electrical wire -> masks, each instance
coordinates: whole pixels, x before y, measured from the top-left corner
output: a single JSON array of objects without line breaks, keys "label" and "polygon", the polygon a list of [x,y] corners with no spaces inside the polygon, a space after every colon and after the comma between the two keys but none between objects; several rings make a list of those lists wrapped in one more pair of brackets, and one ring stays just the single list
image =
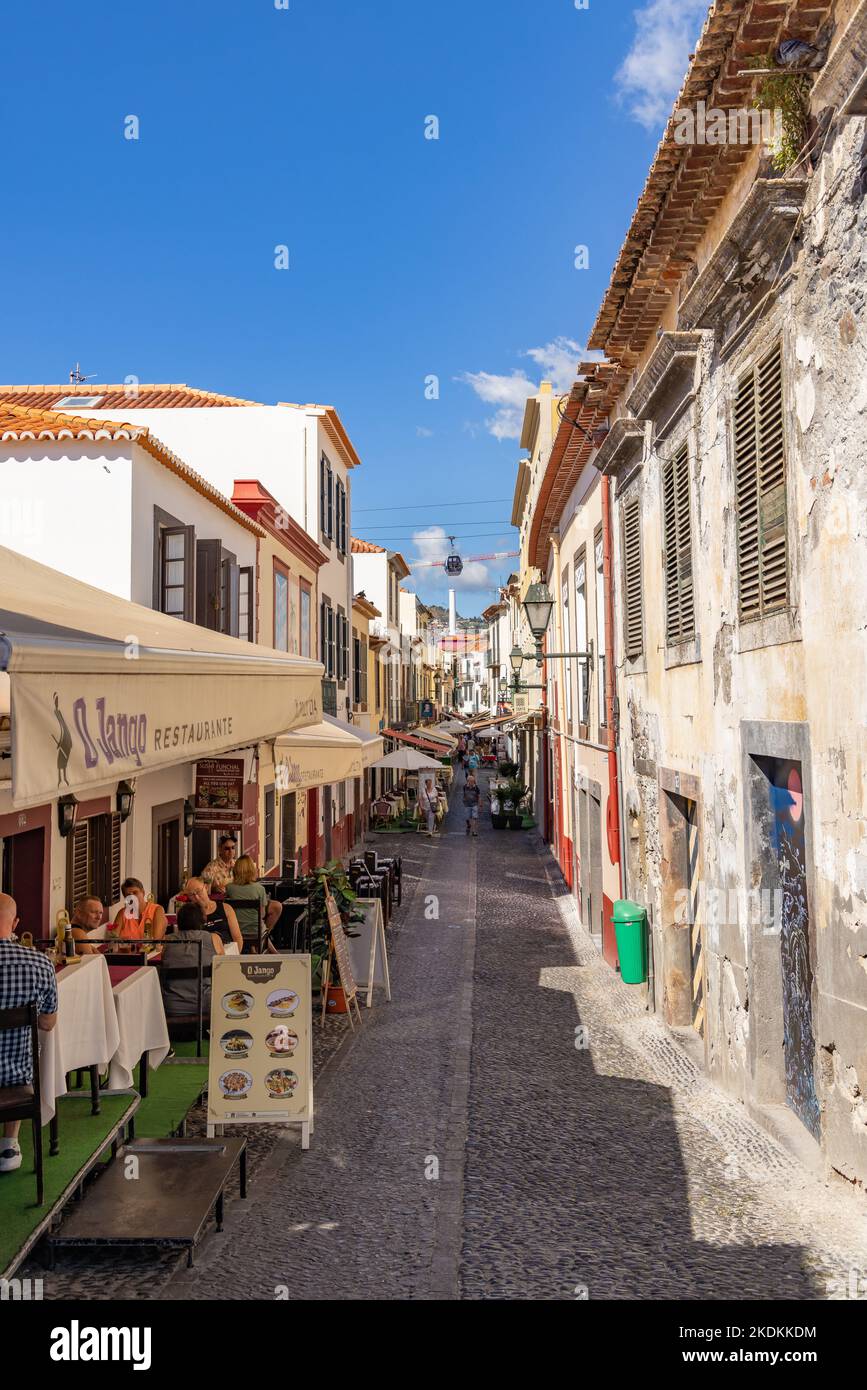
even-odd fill
[{"label": "electrical wire", "polygon": [[399,510],[416,510],[438,508],[494,504],[493,503],[512,502],[513,497],[505,497],[501,498],[489,498],[463,501],[452,501],[422,504],[414,503],[400,505],[377,507],[353,508],[355,514],[373,512],[379,512]]}]

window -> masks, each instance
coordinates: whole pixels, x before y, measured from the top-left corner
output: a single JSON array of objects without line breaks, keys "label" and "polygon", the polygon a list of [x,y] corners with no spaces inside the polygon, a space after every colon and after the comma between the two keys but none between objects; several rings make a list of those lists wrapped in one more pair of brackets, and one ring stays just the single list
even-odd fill
[{"label": "window", "polygon": [[[583,547],[576,555],[574,563],[575,593],[576,651],[588,651],[588,628],[586,570],[586,551]],[[589,726],[590,672],[589,663],[581,660],[578,664],[578,718],[580,725]]]},{"label": "window", "polygon": [[337,628],[337,661],[338,681],[342,684],[346,683],[349,677],[349,621],[343,609],[338,609]]},{"label": "window", "polygon": [[685,443],[663,467],[663,518],[665,617],[666,643],[670,645],[691,639],[695,635],[694,590],[691,544],[691,511],[688,449]]},{"label": "window", "polygon": [[275,787],[271,785],[265,789],[264,800],[264,857],[266,870],[274,867],[276,856],[276,808]]},{"label": "window", "polygon": [[[565,651],[571,650],[571,629],[569,595],[569,574],[567,565],[564,569],[562,584],[562,622],[564,646]],[[567,660],[563,661],[564,670],[563,676],[565,692],[566,716],[567,722],[571,727],[572,719],[572,676],[571,663]]]},{"label": "window", "polygon": [[120,900],[121,866],[121,822],[118,814],[106,814],[89,817],[78,823],[67,841],[67,908],[72,911],[77,901],[86,894],[96,896],[109,908]]},{"label": "window", "polygon": [[320,605],[320,658],[325,668],[326,678],[335,679],[336,662],[335,613],[327,598],[323,598]]},{"label": "window", "polygon": [[159,608],[161,612],[183,618],[185,609],[186,577],[185,555],[186,551],[185,534],[184,528],[163,528],[160,535],[160,597]]},{"label": "window", "polygon": [[596,530],[594,538],[596,617],[596,630],[598,689],[598,720],[600,728],[606,726],[606,647],[604,557],[602,533],[601,527]]},{"label": "window", "polygon": [[221,583],[220,630],[227,635],[239,636],[239,615],[240,571],[235,555],[224,551],[221,556]]},{"label": "window", "polygon": [[324,452],[320,460],[320,527],[323,537],[329,540],[334,538],[334,477],[332,468]]},{"label": "window", "polygon": [[622,531],[624,607],[624,649],[627,659],[634,660],[643,654],[643,610],[640,514],[639,495],[635,493],[624,501]]},{"label": "window", "polygon": [[155,610],[189,621],[195,621],[196,557],[195,530],[158,507],[154,507],[153,574],[153,606]]},{"label": "window", "polygon": [[254,641],[254,617],[255,603],[254,572],[252,566],[244,566],[239,569],[239,637],[249,642]]},{"label": "window", "polygon": [[786,469],[783,412],[782,352],[780,343],[758,366],[742,378],[738,386],[734,416],[734,445],[740,618],[746,622],[789,605],[788,559],[786,525]]},{"label": "window", "polygon": [[340,554],[345,555],[346,551],[346,502],[347,498],[346,487],[339,478],[336,482],[336,516],[335,520],[336,530],[336,545]]},{"label": "window", "polygon": [[274,601],[273,624],[273,645],[277,650],[289,652],[289,574],[287,569],[278,562],[274,560]]},{"label": "window", "polygon": [[352,698],[354,704],[358,705],[362,702],[361,685],[361,641],[357,631],[353,628],[353,641],[352,645],[353,657]]},{"label": "window", "polygon": [[98,408],[104,397],[99,395],[88,396],[84,395],[69,395],[61,398],[51,406],[51,410],[74,410],[79,414],[82,408]]},{"label": "window", "polygon": [[300,615],[299,622],[300,628],[299,637],[300,641],[299,650],[301,656],[310,657],[312,649],[311,638],[311,620],[312,602],[310,585],[302,578],[299,582],[300,590]]}]

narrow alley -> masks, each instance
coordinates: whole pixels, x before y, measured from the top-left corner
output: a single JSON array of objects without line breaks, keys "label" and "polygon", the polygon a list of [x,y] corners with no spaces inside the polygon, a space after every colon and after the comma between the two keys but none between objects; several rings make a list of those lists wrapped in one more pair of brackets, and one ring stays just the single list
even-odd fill
[{"label": "narrow alley", "polygon": [[149,1295],[183,1299],[339,1298],[344,1299],[845,1299],[867,1276],[867,1232],[855,1200],[841,1183],[827,1188],[754,1124],[743,1108],[707,1081],[681,1044],[602,960],[575,917],[572,899],[536,835],[494,832],[483,815],[478,841],[466,837],[459,798],[455,796],[441,838],[400,837],[408,891],[391,940],[393,1001],[380,1001],[343,1045],[317,1084],[315,1135],[306,1154],[293,1134],[277,1139],[245,1202],[232,1201],[224,1233],[209,1236],[192,1270],[176,1268],[171,1283]]}]

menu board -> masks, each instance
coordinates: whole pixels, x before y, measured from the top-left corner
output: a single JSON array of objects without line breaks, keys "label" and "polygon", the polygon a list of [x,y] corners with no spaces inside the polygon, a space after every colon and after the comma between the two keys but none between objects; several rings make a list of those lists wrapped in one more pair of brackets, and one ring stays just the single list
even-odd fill
[{"label": "menu board", "polygon": [[194,819],[196,828],[222,830],[241,829],[243,820],[244,758],[215,758],[199,760],[195,766]]},{"label": "menu board", "polygon": [[208,1106],[208,1135],[213,1135],[215,1125],[259,1123],[296,1123],[302,1126],[302,1148],[308,1148],[313,1109],[311,1033],[311,957],[307,954],[278,956],[270,955],[216,956],[212,966],[212,982]]},{"label": "menu board", "polygon": [[357,989],[350,958],[347,938],[344,931],[340,914],[333,896],[326,894],[326,903],[333,951],[336,958],[342,987],[348,1004],[356,995]]}]

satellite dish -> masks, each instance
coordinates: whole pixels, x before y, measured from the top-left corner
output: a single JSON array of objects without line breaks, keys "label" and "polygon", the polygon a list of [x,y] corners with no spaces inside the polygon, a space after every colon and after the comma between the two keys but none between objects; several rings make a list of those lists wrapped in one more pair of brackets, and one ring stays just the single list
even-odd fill
[{"label": "satellite dish", "polygon": [[[444,569],[447,575],[452,576],[460,575],[463,569],[463,563],[459,555],[455,552],[448,555],[444,563]],[[450,544],[454,546],[455,536],[449,536]]]}]

